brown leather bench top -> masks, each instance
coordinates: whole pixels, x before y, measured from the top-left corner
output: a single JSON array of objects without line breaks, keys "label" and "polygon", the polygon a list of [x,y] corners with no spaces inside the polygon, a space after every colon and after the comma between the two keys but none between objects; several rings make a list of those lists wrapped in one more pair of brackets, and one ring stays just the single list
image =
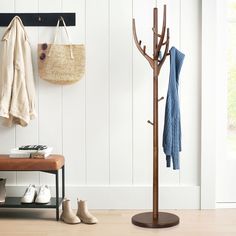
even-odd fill
[{"label": "brown leather bench top", "polygon": [[7,171],[5,170],[14,171],[50,171],[59,170],[63,165],[64,167],[64,157],[61,155],[53,154],[45,159],[40,159],[20,158],[10,158],[9,155],[0,155],[0,171]]}]

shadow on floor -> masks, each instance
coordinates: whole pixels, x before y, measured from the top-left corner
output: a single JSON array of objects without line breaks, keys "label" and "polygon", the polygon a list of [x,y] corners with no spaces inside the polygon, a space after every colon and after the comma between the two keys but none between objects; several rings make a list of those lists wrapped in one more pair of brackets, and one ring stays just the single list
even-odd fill
[{"label": "shadow on floor", "polygon": [[2,209],[0,207],[0,219],[17,219],[38,220],[55,221],[56,223],[56,214],[55,210],[48,210],[46,211],[42,209],[4,209],[6,208]]}]

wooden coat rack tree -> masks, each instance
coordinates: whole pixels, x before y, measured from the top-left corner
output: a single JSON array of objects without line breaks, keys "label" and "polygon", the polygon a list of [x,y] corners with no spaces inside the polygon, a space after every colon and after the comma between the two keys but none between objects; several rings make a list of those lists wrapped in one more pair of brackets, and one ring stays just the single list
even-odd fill
[{"label": "wooden coat rack tree", "polygon": [[[136,225],[141,227],[154,228],[162,228],[174,226],[179,223],[179,217],[173,214],[164,212],[159,212],[159,203],[158,199],[159,193],[159,183],[158,174],[159,170],[158,163],[158,102],[164,97],[158,98],[158,77],[163,64],[164,64],[166,58],[169,54],[169,28],[166,29],[166,5],[164,5],[163,22],[161,34],[158,33],[158,9],[156,8],[153,9],[153,57],[149,56],[146,52],[146,46],[141,46],[142,41],[139,41],[137,37],[135,22],[135,19],[133,19],[133,35],[135,43],[138,49],[141,53],[147,60],[153,70],[153,122],[149,121],[147,122],[153,125],[153,212],[147,212],[138,214],[132,217],[132,223]],[[164,46],[164,52],[161,56],[161,50]],[[167,39],[164,41],[165,37]]]}]

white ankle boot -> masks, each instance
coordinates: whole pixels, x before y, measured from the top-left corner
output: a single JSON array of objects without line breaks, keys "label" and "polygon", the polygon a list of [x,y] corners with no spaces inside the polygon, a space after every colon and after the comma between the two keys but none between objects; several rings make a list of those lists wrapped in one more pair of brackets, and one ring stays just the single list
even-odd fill
[{"label": "white ankle boot", "polygon": [[68,224],[77,224],[81,222],[80,220],[75,214],[71,208],[70,201],[71,200],[65,199],[64,199],[62,203],[62,209],[61,220]]},{"label": "white ankle boot", "polygon": [[78,200],[77,199],[78,205],[77,215],[83,223],[90,224],[94,224],[98,223],[98,221],[96,217],[91,214],[88,210],[86,201]]}]

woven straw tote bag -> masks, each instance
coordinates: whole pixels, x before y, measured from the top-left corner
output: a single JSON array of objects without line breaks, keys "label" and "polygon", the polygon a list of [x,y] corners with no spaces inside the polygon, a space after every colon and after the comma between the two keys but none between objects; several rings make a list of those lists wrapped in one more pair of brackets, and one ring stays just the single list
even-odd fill
[{"label": "woven straw tote bag", "polygon": [[[38,65],[39,77],[42,79],[55,84],[62,84],[60,85],[70,84],[74,83],[78,81],[83,77],[85,70],[85,48],[83,44],[79,45],[71,44],[69,35],[66,26],[64,19],[62,17],[58,20],[57,24],[53,44],[48,44],[44,43],[42,44],[38,44]],[[58,36],[59,25],[60,21],[62,21],[68,40],[69,44],[56,44],[57,34]]]}]

